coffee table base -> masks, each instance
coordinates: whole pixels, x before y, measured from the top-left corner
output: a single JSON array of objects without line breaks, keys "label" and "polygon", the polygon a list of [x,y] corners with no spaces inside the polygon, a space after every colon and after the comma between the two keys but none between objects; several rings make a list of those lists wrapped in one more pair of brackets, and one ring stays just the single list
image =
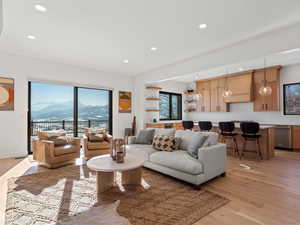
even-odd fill
[{"label": "coffee table base", "polygon": [[141,168],[138,168],[136,169],[125,171],[122,172],[122,184],[129,185],[139,185],[141,184],[141,180],[142,170]]},{"label": "coffee table base", "polygon": [[[97,171],[96,177],[97,179],[97,194],[99,194],[108,190],[112,188],[114,184],[115,176],[114,172],[105,172]],[[142,169],[140,168],[124,171],[121,172],[122,182],[122,184],[127,185],[140,185],[141,183],[142,173]]]}]

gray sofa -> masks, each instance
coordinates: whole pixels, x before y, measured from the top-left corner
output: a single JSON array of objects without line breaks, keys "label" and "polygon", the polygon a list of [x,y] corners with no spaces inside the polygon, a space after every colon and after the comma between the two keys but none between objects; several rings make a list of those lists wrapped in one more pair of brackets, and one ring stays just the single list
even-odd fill
[{"label": "gray sofa", "polygon": [[142,144],[135,144],[136,137],[130,137],[127,149],[127,152],[146,158],[148,160],[144,163],[144,167],[151,169],[187,182],[197,186],[211,179],[221,175],[225,175],[226,169],[226,145],[224,144],[218,143],[218,134],[214,132],[208,132],[202,133],[208,136],[201,148],[198,149],[198,158],[192,157],[186,150],[189,144],[192,143],[193,133],[195,131],[184,130],[186,131],[176,131],[173,129],[161,129],[156,129],[155,134],[173,135],[181,140],[181,149],[172,152],[160,151],[155,150],[149,143],[148,145]]}]

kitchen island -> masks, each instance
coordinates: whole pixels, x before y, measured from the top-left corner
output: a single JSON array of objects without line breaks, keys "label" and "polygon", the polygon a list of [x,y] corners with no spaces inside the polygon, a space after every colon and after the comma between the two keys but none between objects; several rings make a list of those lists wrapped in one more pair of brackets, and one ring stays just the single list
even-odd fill
[{"label": "kitchen island", "polygon": [[[261,134],[260,142],[260,146],[263,160],[268,160],[274,157],[275,154],[274,149],[274,134],[275,126],[271,125],[260,125],[260,130],[259,134]],[[173,127],[178,130],[182,130],[183,128],[182,123],[179,121],[174,122],[170,121],[166,122],[150,123],[145,124],[147,128],[165,128],[167,123],[168,127]],[[248,151],[256,151],[256,146],[255,142],[247,142],[246,149]],[[242,151],[243,145],[243,139],[241,135],[237,136],[238,149]],[[232,144],[229,139],[226,144],[227,144],[228,154],[231,154],[233,146],[233,142]],[[215,122],[213,124],[213,129],[212,131],[219,133],[219,129],[218,124],[219,123]],[[235,131],[236,133],[241,134],[239,123],[235,123],[236,130]],[[253,156],[256,157],[256,153],[250,153],[246,152],[245,154],[245,158]],[[194,128],[195,131],[199,130],[198,125],[198,123],[195,123]]]}]

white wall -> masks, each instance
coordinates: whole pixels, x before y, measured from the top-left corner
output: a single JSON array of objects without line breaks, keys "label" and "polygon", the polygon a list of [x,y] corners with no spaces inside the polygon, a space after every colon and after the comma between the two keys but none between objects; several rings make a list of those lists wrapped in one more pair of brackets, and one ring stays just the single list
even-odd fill
[{"label": "white wall", "polygon": [[1,34],[1,33],[3,29],[3,9],[2,0],[0,0],[0,36]]},{"label": "white wall", "polygon": [[10,157],[23,156],[27,154],[27,112],[28,80],[45,81],[74,85],[78,85],[82,87],[108,88],[113,89],[113,133],[115,137],[122,137],[124,128],[131,126],[132,114],[118,114],[118,90],[129,91],[133,91],[133,79],[129,77],[121,76],[72,66],[43,61],[36,59],[5,54],[0,54],[0,76],[14,78],[15,80],[15,111],[0,111],[0,158],[5,157]]},{"label": "white wall", "polygon": [[230,105],[230,112],[224,113],[213,112],[211,113],[205,113],[201,112],[189,113],[186,114],[186,119],[197,121],[202,120],[210,120],[216,122],[230,120],[252,120],[263,123],[285,124],[300,124],[300,115],[283,115],[283,94],[282,85],[284,84],[291,83],[300,82],[300,64],[296,64],[298,65],[286,66],[281,70],[281,85],[280,83],[281,91],[280,95],[281,97],[280,103],[281,103],[281,112],[253,112],[253,103],[236,103]]}]

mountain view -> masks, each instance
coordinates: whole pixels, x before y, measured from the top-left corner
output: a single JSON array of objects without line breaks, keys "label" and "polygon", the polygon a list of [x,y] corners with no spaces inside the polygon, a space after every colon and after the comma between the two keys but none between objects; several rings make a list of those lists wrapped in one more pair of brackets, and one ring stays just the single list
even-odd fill
[{"label": "mountain view", "polygon": [[[40,104],[32,105],[32,113],[31,111],[32,120],[37,121],[59,121],[64,120],[69,121],[73,120],[73,102],[61,102],[59,103],[55,103],[43,104],[42,108]],[[79,116],[78,120],[108,120],[109,114],[107,105],[103,106],[95,105],[86,105],[82,103],[79,103],[78,110]]]}]

